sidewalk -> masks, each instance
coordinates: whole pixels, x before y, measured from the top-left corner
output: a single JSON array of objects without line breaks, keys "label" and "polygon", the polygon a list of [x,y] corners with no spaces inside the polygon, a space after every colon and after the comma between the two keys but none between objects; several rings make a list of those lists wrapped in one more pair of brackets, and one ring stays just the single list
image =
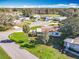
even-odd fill
[{"label": "sidewalk", "polygon": [[[3,43],[0,42],[0,45],[9,56],[13,59],[40,59],[26,50],[24,49],[22,49],[18,46],[20,45],[18,45],[13,42],[5,42],[7,43],[1,42]],[[16,30],[12,30],[14,31],[1,32],[0,33],[0,41],[5,40],[4,41],[8,40],[8,35],[14,32],[16,32]]]},{"label": "sidewalk", "polygon": [[13,43],[0,43],[0,45],[5,51],[12,59],[38,59],[38,58],[30,53],[26,50],[19,48],[19,46],[17,44]]}]

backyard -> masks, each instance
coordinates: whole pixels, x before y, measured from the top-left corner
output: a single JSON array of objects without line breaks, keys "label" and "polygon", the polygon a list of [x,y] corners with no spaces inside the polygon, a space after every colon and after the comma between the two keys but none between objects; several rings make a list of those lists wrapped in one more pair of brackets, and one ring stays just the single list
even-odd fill
[{"label": "backyard", "polygon": [[[10,35],[9,34],[9,38],[16,42],[16,44],[18,40],[19,41],[18,45],[19,43],[21,47],[27,50],[41,59],[73,59],[73,58],[66,55],[67,54],[62,54],[62,53],[58,51],[60,50],[53,48],[55,47],[45,45],[43,44],[37,44],[29,43],[28,39],[29,41],[29,39],[27,35],[25,33],[21,32],[16,32],[14,33]],[[14,37],[14,38],[13,39],[13,37]],[[27,39],[24,39],[25,38]],[[22,41],[22,42],[21,43],[21,41]],[[23,46],[23,44],[24,44],[24,45]]]},{"label": "backyard", "polygon": [[0,59],[11,59],[5,52],[0,46]]}]

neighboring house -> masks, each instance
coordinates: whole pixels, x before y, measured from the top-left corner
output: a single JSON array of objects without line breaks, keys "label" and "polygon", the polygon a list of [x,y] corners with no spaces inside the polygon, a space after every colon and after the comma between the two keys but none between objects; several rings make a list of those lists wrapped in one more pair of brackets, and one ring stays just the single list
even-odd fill
[{"label": "neighboring house", "polygon": [[47,22],[43,21],[35,21],[37,22],[32,22],[30,25],[30,27],[37,26],[42,26],[47,25]]},{"label": "neighboring house", "polygon": [[56,17],[55,19],[59,21],[61,21],[67,19],[67,17]]},{"label": "neighboring house", "polygon": [[34,15],[32,16],[36,19],[34,20],[37,21],[42,18],[41,17],[40,15],[39,15]]},{"label": "neighboring house", "polygon": [[45,33],[43,32],[48,32],[49,37],[50,36],[54,36],[57,37],[61,36],[61,32],[58,32],[58,30],[59,28],[51,26],[43,26],[45,27],[38,28],[37,31],[37,35],[43,36],[42,35]]},{"label": "neighboring house", "polygon": [[57,26],[43,26],[42,29],[42,31],[54,32],[58,31],[60,28]]},{"label": "neighboring house", "polygon": [[45,17],[45,19],[46,21],[51,20],[54,18],[52,17]]},{"label": "neighboring house", "polygon": [[77,37],[73,39],[72,38],[68,38],[64,40],[64,46],[67,48],[65,49],[69,49],[69,48],[74,50],[78,52],[79,52],[79,37]]},{"label": "neighboring house", "polygon": [[31,20],[30,19],[30,17],[20,17],[19,19],[23,21]]}]

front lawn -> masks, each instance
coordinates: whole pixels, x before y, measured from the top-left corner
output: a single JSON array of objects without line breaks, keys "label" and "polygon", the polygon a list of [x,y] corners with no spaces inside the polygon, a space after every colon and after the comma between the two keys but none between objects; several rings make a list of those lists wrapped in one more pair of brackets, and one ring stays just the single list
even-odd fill
[{"label": "front lawn", "polygon": [[[30,43],[29,43],[29,45],[28,44],[25,44],[26,42],[24,42],[24,46],[20,46],[24,48],[41,59],[74,59],[64,54],[61,54],[61,52],[58,51],[58,50],[50,46],[47,46],[42,44],[35,44],[35,46],[32,46],[32,44],[30,45]],[[15,40],[15,43],[16,41],[20,41],[20,40],[27,41],[27,42],[30,42],[28,41],[26,34],[24,34],[23,32],[16,32],[16,33],[14,33],[9,36],[10,37],[10,39]],[[23,44],[23,43],[19,43],[20,45]],[[11,36],[11,37],[10,36]]]},{"label": "front lawn", "polygon": [[5,52],[0,46],[0,59],[11,59]]},{"label": "front lawn", "polygon": [[31,52],[31,53],[35,55],[41,59],[72,59],[72,58],[64,54],[62,54],[56,49],[49,46],[43,45],[38,45],[34,48],[27,48],[25,49]]}]

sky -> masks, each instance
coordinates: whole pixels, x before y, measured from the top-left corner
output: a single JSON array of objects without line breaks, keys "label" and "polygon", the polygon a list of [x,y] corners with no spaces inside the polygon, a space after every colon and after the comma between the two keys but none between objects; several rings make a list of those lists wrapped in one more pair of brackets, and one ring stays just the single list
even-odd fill
[{"label": "sky", "polygon": [[35,8],[36,7],[41,8],[45,7],[46,8],[71,8],[69,7],[75,8],[79,8],[79,0],[0,0],[0,7],[4,7],[17,8]]}]

